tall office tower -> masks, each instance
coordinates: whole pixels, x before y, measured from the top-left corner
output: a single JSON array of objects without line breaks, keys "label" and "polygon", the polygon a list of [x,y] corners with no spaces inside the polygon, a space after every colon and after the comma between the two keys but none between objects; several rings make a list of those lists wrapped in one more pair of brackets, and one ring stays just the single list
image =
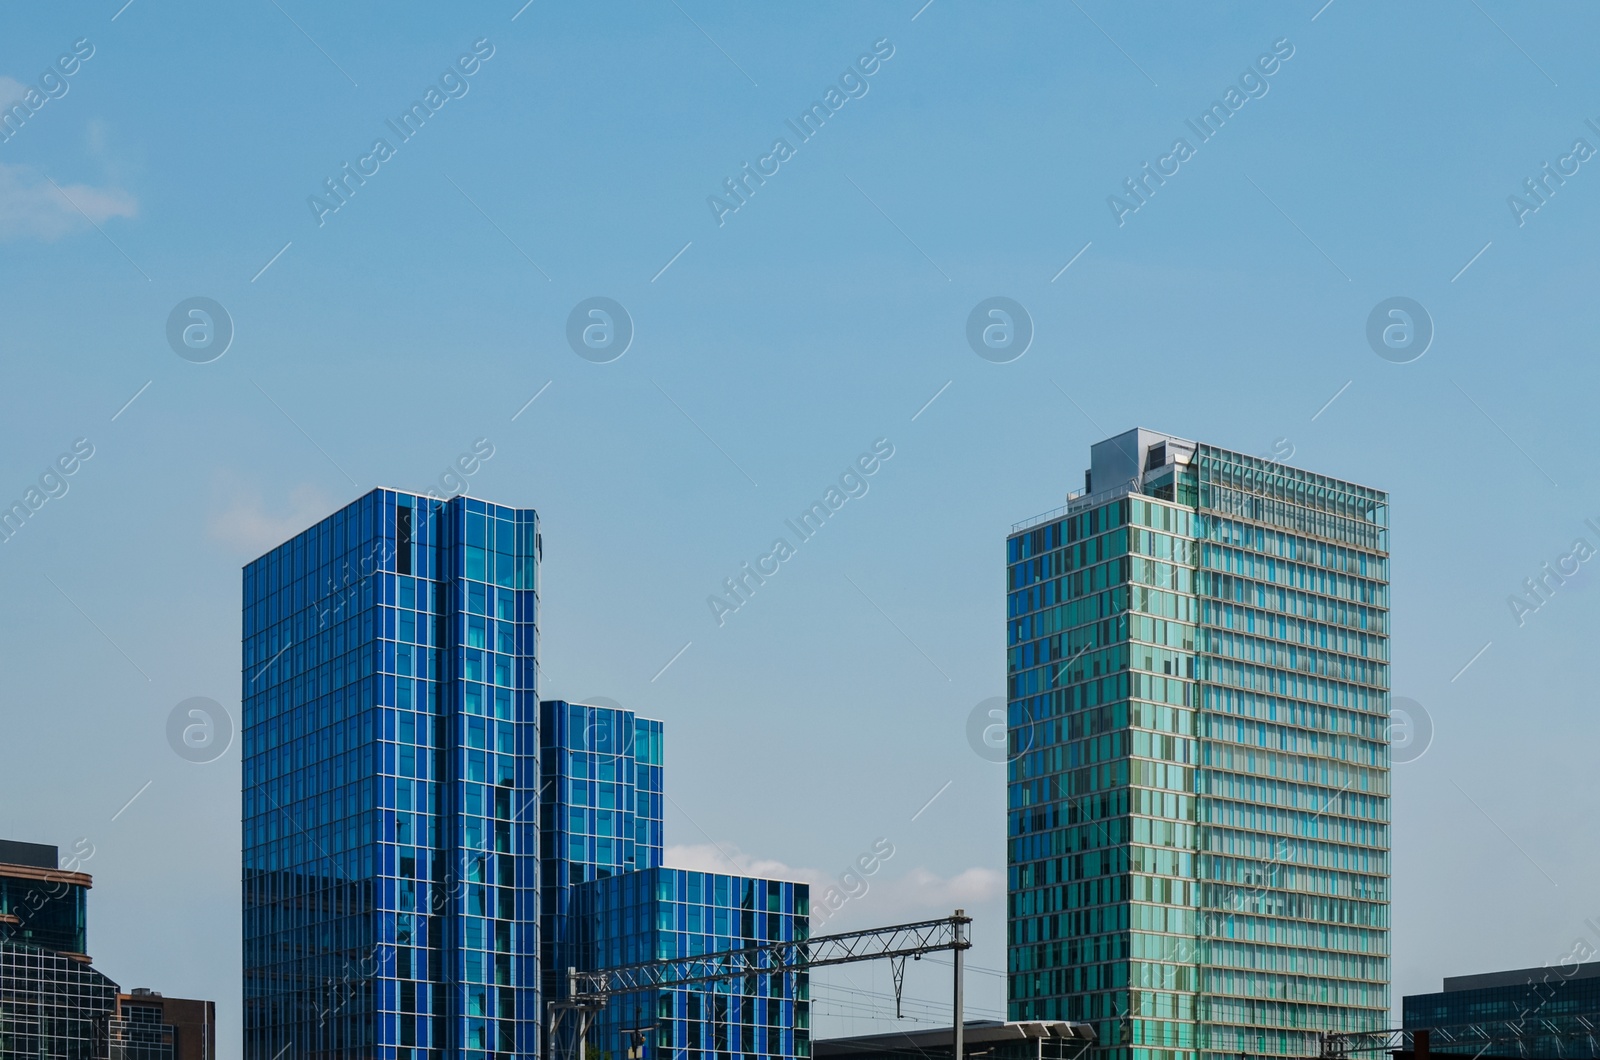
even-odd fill
[{"label": "tall office tower", "polygon": [[536,689],[538,521],[535,512],[459,497],[446,500],[376,489],[246,566],[243,577],[243,825],[245,1058],[272,1060],[288,1050],[296,1057],[385,1060],[488,1060],[539,1055],[537,782],[538,726]]},{"label": "tall office tower", "polygon": [[[566,969],[596,970],[706,954],[809,937],[809,890],[806,884],[663,867],[663,725],[618,708],[549,701],[542,703],[543,894],[548,988],[552,998],[567,995]],[[788,975],[757,975],[726,982],[613,996],[586,1039],[590,1051],[617,1060],[678,1057],[743,1057],[779,1060],[809,1056],[809,979],[805,972]],[[570,1021],[549,1045],[552,1056],[576,1056]]]},{"label": "tall office tower", "polygon": [[1093,445],[1085,490],[1062,508],[1016,526],[1008,539],[1008,948],[1010,1017],[1091,1020],[1117,1060],[1205,1060],[1316,1055],[1318,1031],[1380,1029],[1388,1020],[1388,590],[1387,495],[1373,489],[1201,443],[1137,429]]}]

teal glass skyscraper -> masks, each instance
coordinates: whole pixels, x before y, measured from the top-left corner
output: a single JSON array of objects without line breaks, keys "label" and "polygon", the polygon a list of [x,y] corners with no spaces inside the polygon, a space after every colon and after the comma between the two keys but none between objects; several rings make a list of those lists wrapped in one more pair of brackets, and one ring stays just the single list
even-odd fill
[{"label": "teal glass skyscraper", "polygon": [[1089,1019],[1116,1060],[1204,1060],[1316,1055],[1319,1031],[1379,1029],[1388,1023],[1389,788],[1387,495],[1377,490],[1198,442],[1136,429],[1094,445],[1084,490],[1062,508],[1016,526],[1007,541],[1008,803],[1008,1002],[1011,1019]]},{"label": "teal glass skyscraper", "polygon": [[243,579],[243,891],[245,1054],[246,1059],[489,1060],[539,1056],[537,577],[540,542],[536,513],[461,497],[446,499],[376,489],[246,566]]}]

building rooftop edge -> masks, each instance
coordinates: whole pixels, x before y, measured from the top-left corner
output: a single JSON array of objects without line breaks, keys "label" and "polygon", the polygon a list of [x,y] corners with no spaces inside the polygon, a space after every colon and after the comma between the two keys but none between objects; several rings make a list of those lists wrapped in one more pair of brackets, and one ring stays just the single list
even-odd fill
[{"label": "building rooftop edge", "polygon": [[[1091,444],[1091,449],[1109,444],[1121,438],[1142,432],[1166,441],[1208,450],[1249,461],[1279,467],[1288,471],[1328,480],[1381,496],[1383,503],[1388,504],[1388,491],[1343,477],[1299,467],[1263,456],[1250,454],[1217,444],[1189,439],[1141,426],[1132,428]],[[1077,511],[1085,510],[1135,492],[1142,492],[1141,485],[1146,471],[1133,478],[1102,490],[1068,493],[1067,503],[1013,523],[1008,538]]]},{"label": "building rooftop edge", "polygon": [[52,883],[63,883],[87,888],[92,887],[92,878],[89,874],[55,868],[47,868],[31,865],[22,865],[0,862],[0,878],[20,879]]},{"label": "building rooftop edge", "polygon": [[361,491],[345,502],[329,509],[322,515],[263,551],[243,564],[241,568],[248,568],[260,562],[282,547],[338,513],[354,506],[364,498],[375,493],[390,492],[415,497],[436,499],[443,503],[457,498],[479,501],[483,503],[520,512],[530,512],[537,515],[539,510],[535,507],[506,504],[480,496],[474,496],[468,491],[454,493],[447,497],[440,497],[428,491],[383,485],[378,485]]},{"label": "building rooftop edge", "polygon": [[1587,979],[1600,977],[1600,962],[1590,962],[1570,967],[1570,971],[1562,966],[1547,966],[1482,973],[1461,976],[1443,977],[1441,994],[1489,988],[1542,984],[1551,975],[1563,980],[1574,979]]}]

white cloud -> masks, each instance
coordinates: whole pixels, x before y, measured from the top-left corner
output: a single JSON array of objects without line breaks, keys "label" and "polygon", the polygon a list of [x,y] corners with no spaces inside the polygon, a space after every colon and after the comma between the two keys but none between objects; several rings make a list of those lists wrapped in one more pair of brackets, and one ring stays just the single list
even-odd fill
[{"label": "white cloud", "polygon": [[918,866],[900,878],[884,881],[884,890],[894,899],[906,905],[944,910],[959,907],[971,907],[1004,895],[1005,877],[1000,871],[981,867],[968,868],[950,878],[944,878]]},{"label": "white cloud", "polygon": [[707,844],[666,846],[664,850],[664,864],[669,867],[724,874],[733,874],[815,884],[827,882],[828,874],[817,870],[792,867],[776,860],[759,858],[745,853],[736,846],[724,843],[719,845]]},{"label": "white cloud", "polygon": [[81,183],[62,185],[59,189],[33,166],[0,164],[0,239],[33,238],[53,240],[76,230],[89,227],[89,222],[100,224],[114,217],[133,218],[137,213],[137,202],[130,194],[116,187],[97,187]]},{"label": "white cloud", "polygon": [[287,503],[269,506],[264,496],[258,491],[248,491],[235,487],[225,506],[208,516],[207,530],[210,537],[237,552],[255,558],[317,522],[338,507],[338,502],[312,486],[300,485],[291,490]]},{"label": "white cloud", "polygon": [[86,149],[94,157],[103,161],[109,160],[110,150],[110,125],[102,119],[91,119],[87,124],[85,132]]},{"label": "white cloud", "polygon": [[0,108],[4,108],[14,103],[21,101],[30,86],[4,75],[0,75]]},{"label": "white cloud", "polygon": [[877,872],[865,879],[867,890],[861,894],[859,881],[846,885],[840,878],[845,866],[834,872],[788,865],[780,861],[749,855],[732,843],[666,846],[663,862],[669,867],[804,882],[812,885],[812,908],[815,916],[827,887],[836,888],[842,895],[853,889],[858,893],[839,910],[852,923],[865,917],[873,923],[888,923],[947,913],[954,908],[972,908],[1004,896],[1005,874],[986,867],[970,867],[948,878],[919,865],[896,874],[893,857],[883,859]]}]

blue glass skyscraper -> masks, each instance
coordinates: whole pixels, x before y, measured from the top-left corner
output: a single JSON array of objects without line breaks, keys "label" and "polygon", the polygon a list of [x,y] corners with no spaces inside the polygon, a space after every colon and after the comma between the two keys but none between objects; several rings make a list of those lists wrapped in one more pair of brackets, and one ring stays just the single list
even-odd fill
[{"label": "blue glass skyscraper", "polygon": [[245,1056],[433,1060],[539,1055],[537,572],[540,547],[536,512],[460,497],[445,500],[376,489],[246,566],[243,581],[243,829]]},{"label": "blue glass skyscraper", "polygon": [[1388,496],[1381,491],[1207,444],[1136,429],[1094,445],[1086,489],[1062,508],[1014,527],[1007,541],[1010,770],[1008,778],[1008,932],[1010,1017],[1093,1020],[1110,1060],[1226,1060],[1317,1055],[1317,1032],[1379,1029],[1389,1018]]}]

